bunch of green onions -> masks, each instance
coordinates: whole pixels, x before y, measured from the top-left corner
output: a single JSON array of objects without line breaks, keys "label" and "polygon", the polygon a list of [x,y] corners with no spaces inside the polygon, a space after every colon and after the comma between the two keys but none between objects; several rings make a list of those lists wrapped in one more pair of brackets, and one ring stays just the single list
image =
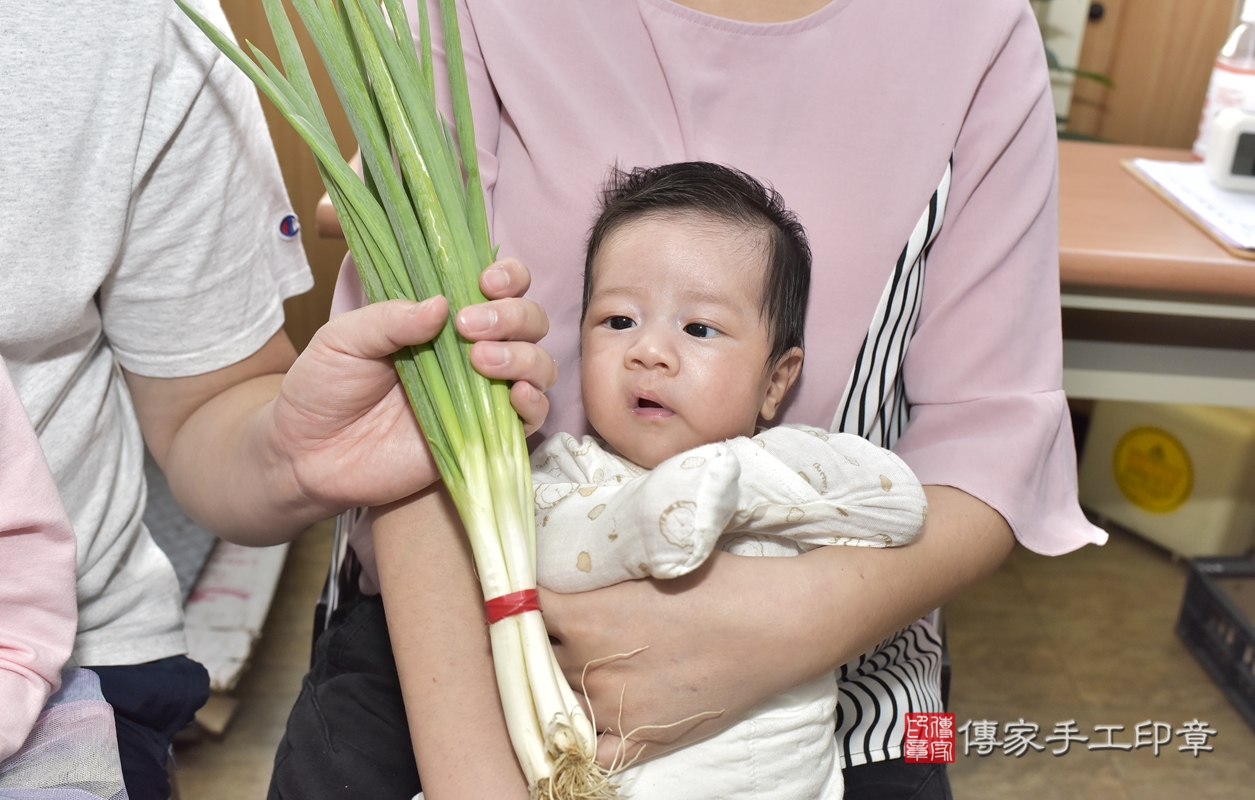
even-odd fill
[{"label": "bunch of green onions", "polygon": [[[443,293],[450,303],[450,318],[466,305],[485,301],[478,287],[479,272],[494,260],[480,181],[465,69],[453,0],[440,1],[457,143],[436,105],[430,33],[425,2],[419,0],[421,56],[415,50],[402,0],[383,0],[386,11],[373,0],[292,0],[325,65],[360,146],[364,179],[341,156],[281,0],[262,0],[286,76],[257,48],[248,42],[255,61],[185,0],[175,0],[212,41],[265,93],[312,149],[370,302],[402,298],[417,301]],[[470,345],[448,322],[434,341],[395,353],[395,367],[469,537],[484,598],[531,596],[536,587],[535,538],[531,475],[521,422],[510,404],[508,385],[482,377],[469,364]],[[557,664],[539,610],[508,615],[490,625],[491,650],[509,733],[533,797],[572,798],[614,797],[614,789],[594,761],[596,742],[593,728]]]}]

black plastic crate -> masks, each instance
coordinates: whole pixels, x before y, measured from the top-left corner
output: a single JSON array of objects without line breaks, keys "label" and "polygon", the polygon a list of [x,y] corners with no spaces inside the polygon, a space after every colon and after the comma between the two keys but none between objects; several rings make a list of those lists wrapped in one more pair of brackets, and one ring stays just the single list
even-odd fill
[{"label": "black plastic crate", "polygon": [[1240,556],[1191,559],[1191,570],[1176,630],[1185,645],[1217,683],[1243,718],[1255,730],[1255,557]]}]

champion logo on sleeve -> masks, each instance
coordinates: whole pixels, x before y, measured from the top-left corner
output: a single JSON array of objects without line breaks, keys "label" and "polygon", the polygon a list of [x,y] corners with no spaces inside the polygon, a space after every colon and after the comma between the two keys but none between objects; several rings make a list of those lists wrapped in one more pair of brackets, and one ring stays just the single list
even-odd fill
[{"label": "champion logo on sleeve", "polygon": [[300,230],[299,220],[296,215],[290,214],[283,217],[279,224],[279,233],[286,239],[293,239],[299,234]]}]

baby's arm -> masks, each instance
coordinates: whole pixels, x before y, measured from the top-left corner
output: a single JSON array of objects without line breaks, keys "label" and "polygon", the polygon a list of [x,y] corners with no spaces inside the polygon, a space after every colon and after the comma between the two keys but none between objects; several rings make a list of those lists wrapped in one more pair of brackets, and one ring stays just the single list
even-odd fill
[{"label": "baby's arm", "polygon": [[920,532],[928,505],[918,480],[899,458],[857,436],[783,425],[755,436],[702,446],[675,456],[648,472],[604,450],[592,439],[559,434],[543,443],[532,456],[536,506],[538,582],[547,589],[568,593],[594,589],[637,578],[672,578],[689,573],[705,561],[724,533],[758,534],[790,539],[805,549],[826,545],[892,546],[908,543]]},{"label": "baby's arm", "polygon": [[558,434],[545,441],[532,455],[536,508],[538,583],[545,588],[565,593],[586,591],[637,578],[672,578],[687,574],[705,561],[737,510],[739,464],[725,443],[705,445],[665,461],[649,472],[602,449],[590,436],[579,441],[567,434]]},{"label": "baby's arm", "polygon": [[832,433],[806,426],[782,425],[763,431],[751,439],[739,438],[726,443],[737,458],[740,467],[738,509],[726,532],[768,535],[790,539],[807,549],[828,545],[883,547],[907,544],[918,535],[927,513],[927,502],[922,486],[911,470],[896,455],[854,434]]},{"label": "baby's arm", "polygon": [[76,629],[75,558],[77,543],[37,439],[0,360],[0,621],[0,745],[0,762],[19,750],[51,693],[59,687],[61,669],[70,656]]}]

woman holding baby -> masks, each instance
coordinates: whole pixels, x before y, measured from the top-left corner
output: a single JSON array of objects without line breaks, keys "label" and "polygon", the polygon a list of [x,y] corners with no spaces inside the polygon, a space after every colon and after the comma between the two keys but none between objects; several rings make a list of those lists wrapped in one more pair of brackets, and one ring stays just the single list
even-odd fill
[{"label": "woman holding baby", "polygon": [[[569,680],[584,687],[604,734],[600,754],[608,763],[623,732],[706,714],[685,725],[638,732],[631,740],[647,759],[720,732],[766,699],[836,671],[840,698],[836,732],[848,798],[949,798],[944,767],[902,762],[903,712],[943,710],[939,687],[940,638],[928,614],[1000,564],[1016,540],[1039,553],[1058,554],[1104,539],[1075,504],[1075,457],[1063,391],[1057,273],[1055,122],[1039,31],[1026,1],[782,0],[555,0],[544,3],[468,0],[459,8],[493,240],[531,270],[507,274],[548,312],[550,331],[542,342],[560,368],[542,433],[590,434],[580,399],[581,280],[586,240],[610,169],[688,161],[725,163],[772,184],[805,226],[813,256],[804,372],[773,420],[859,434],[900,457],[924,486],[930,513],[916,541],[889,549],[821,547],[794,558],[746,558],[717,551],[699,570],[671,581],[635,580],[579,595],[542,594],[545,616]],[[385,599],[364,599],[319,640],[319,658],[277,758],[271,797],[339,797],[331,788],[370,774],[377,798],[415,791],[413,754],[428,799],[526,796],[500,720],[485,637],[468,636],[483,614],[460,531],[443,521],[446,502],[437,487],[372,514],[371,530],[354,532],[365,594]],[[368,719],[321,711],[319,697],[337,692],[344,684],[361,676]],[[394,745],[353,749],[335,744],[372,726]],[[498,321],[487,307],[460,322],[489,329]],[[337,307],[354,306],[353,281],[342,278]],[[581,672],[587,662],[644,648],[640,653]]]}]

